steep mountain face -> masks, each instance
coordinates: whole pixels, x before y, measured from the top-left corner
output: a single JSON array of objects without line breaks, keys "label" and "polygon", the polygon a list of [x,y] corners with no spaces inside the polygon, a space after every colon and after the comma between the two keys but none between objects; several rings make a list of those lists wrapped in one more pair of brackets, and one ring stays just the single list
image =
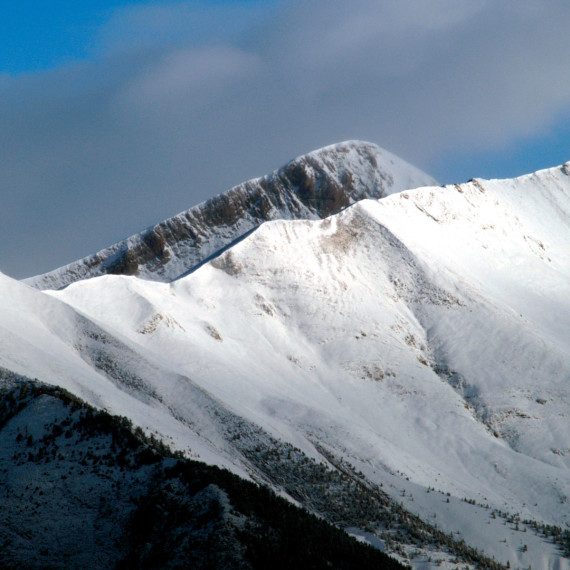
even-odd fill
[{"label": "steep mountain face", "polygon": [[73,283],[63,290],[42,292],[0,275],[0,366],[69,389],[98,406],[122,415],[185,453],[268,485],[331,521],[425,568],[438,563],[494,567],[463,552],[458,539],[511,567],[569,568],[570,426],[570,249],[570,163],[506,182],[475,180],[463,185],[419,188],[357,203],[326,219],[270,221],[243,235],[170,284],[125,275],[106,275]]},{"label": "steep mountain face", "polygon": [[57,289],[79,280],[105,274],[135,275],[157,281],[170,281],[185,273],[208,257],[268,220],[285,219],[320,219],[336,213],[359,200],[366,198],[379,198],[404,189],[436,184],[432,178],[393,155],[370,143],[350,141],[322,149],[298,158],[268,176],[248,181],[208,201],[93,255],[46,274],[26,280],[29,284],[40,289]]}]

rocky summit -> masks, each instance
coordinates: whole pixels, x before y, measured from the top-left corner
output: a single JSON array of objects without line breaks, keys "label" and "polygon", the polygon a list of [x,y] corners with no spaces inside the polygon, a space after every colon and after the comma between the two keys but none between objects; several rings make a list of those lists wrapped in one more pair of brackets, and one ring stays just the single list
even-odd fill
[{"label": "rocky summit", "polygon": [[105,274],[135,275],[153,280],[170,281],[190,270],[209,256],[219,251],[266,221],[280,219],[320,219],[336,213],[359,200],[366,198],[379,198],[405,189],[436,184],[432,178],[394,155],[369,142],[349,141],[327,147],[297,158],[269,175],[245,182],[201,204],[164,221],[104,250],[51,272],[25,280],[28,284],[41,289],[57,289],[79,280]]}]

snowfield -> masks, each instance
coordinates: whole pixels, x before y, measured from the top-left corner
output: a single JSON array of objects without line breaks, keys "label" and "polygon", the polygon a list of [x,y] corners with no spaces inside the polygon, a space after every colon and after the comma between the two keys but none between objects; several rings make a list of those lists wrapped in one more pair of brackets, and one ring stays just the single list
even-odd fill
[{"label": "snowfield", "polygon": [[[570,164],[511,180],[475,180],[461,185],[404,190],[375,200],[363,200],[323,220],[271,220],[186,275],[164,283],[134,276],[108,275],[78,281],[58,291],[39,291],[0,275],[0,367],[62,386],[110,412],[131,417],[134,422],[194,457],[228,467],[243,476],[256,478],[256,473],[229,432],[242,421],[328,465],[342,460],[418,515],[448,532],[459,532],[464,541],[514,568],[570,568],[568,557],[521,522],[519,531],[497,512],[568,529],[570,523],[570,211]],[[418,556],[417,568],[436,566]]]}]

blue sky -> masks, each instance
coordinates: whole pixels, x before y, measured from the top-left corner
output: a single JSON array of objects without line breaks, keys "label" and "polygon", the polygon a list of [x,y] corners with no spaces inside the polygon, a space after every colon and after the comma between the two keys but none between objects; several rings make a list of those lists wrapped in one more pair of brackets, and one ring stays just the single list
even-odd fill
[{"label": "blue sky", "polygon": [[[101,30],[121,12],[128,13],[129,8],[133,9],[156,6],[172,7],[185,4],[197,11],[212,12],[211,24],[215,27],[220,26],[220,20],[214,22],[216,10],[226,7],[235,9],[231,23],[224,22],[225,33],[240,26],[240,11],[243,25],[251,21],[253,10],[266,14],[276,2],[269,0],[224,0],[205,2],[127,2],[115,0],[53,0],[49,2],[39,2],[35,0],[23,0],[4,5],[0,22],[0,72],[15,74],[52,69],[79,60],[97,57],[101,39]],[[126,44],[145,35],[145,28],[141,25],[137,30],[134,22],[129,34],[127,28],[120,31],[126,35],[121,40]],[[182,24],[174,30],[174,40],[184,36]],[[205,29],[201,32],[211,38],[213,29]],[[197,30],[191,31],[196,40]]]},{"label": "blue sky", "polygon": [[2,71],[14,74],[48,69],[89,56],[93,41],[98,29],[110,16],[112,9],[120,6],[122,2],[99,0],[61,1],[39,2],[35,0],[21,0],[17,2],[7,2],[3,7],[3,16],[0,20],[0,67]]},{"label": "blue sky", "polygon": [[565,0],[521,0],[516,3],[491,0],[352,0],[326,0],[121,2],[109,0],[34,2],[6,3],[0,23],[0,133],[3,151],[0,155],[0,240],[0,270],[17,278],[40,273],[93,252],[251,177],[265,174],[295,156],[321,146],[348,139],[371,140],[447,183],[464,181],[473,177],[509,177],[570,161],[570,63],[570,4]]}]

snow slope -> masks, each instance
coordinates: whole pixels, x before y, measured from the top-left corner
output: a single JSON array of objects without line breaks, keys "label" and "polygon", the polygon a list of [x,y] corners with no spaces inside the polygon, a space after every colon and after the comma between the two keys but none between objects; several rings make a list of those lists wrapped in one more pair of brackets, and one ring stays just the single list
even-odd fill
[{"label": "snow slope", "polygon": [[326,147],[299,157],[267,176],[245,182],[214,198],[93,255],[48,273],[26,280],[29,284],[40,289],[57,289],[75,281],[104,274],[137,275],[151,280],[170,281],[188,271],[208,257],[268,220],[283,219],[319,219],[335,213],[363,198],[378,198],[406,189],[436,183],[431,177],[399,158],[373,144],[359,141],[349,141]]},{"label": "snow slope", "polygon": [[[132,349],[116,334],[110,333],[64,303],[0,273],[0,383],[4,382],[3,369],[30,378],[44,379],[47,383],[61,386],[96,406],[118,415],[126,415],[149,432],[158,433],[176,448],[184,451],[190,456],[199,456],[205,461],[230,468],[242,476],[249,476],[235,458],[228,460],[215,414],[221,406],[186,378],[154,363],[143,354]],[[179,396],[163,393],[167,386]],[[192,419],[183,422],[173,419],[182,416]]]},{"label": "snow slope", "polygon": [[118,568],[267,569],[269,560],[277,560],[278,568],[302,567],[324,567],[328,560],[347,570],[367,568],[404,569],[399,564],[373,549],[360,547],[340,531],[253,484],[216,468],[173,455],[163,444],[130,428],[129,422],[94,409],[62,389],[12,376],[0,393],[0,567],[33,569],[60,568]]},{"label": "snow slope", "polygon": [[241,433],[289,442],[306,454],[329,465],[341,463],[362,472],[370,484],[379,485],[410,510],[448,530],[460,530],[465,540],[512,567],[569,568],[555,547],[533,534],[525,536],[491,513],[501,511],[527,519],[567,528],[570,510],[570,259],[568,222],[570,211],[570,164],[507,181],[475,180],[464,185],[420,188],[357,203],[324,220],[268,221],[180,278],[168,283],[112,274],[79,281],[59,291],[41,292],[0,275],[0,366],[68,388],[97,405],[123,415],[208,462],[228,465],[238,473],[261,477],[240,444]]},{"label": "snow slope", "polygon": [[[50,295],[66,302],[108,331],[116,332],[133,351],[150,356],[161,366],[189,378],[238,416],[249,419],[275,437],[289,441],[314,457],[331,454],[352,464],[378,485],[394,474],[400,478],[393,492],[398,495],[409,481],[423,489],[431,487],[534,520],[565,527],[569,523],[570,471],[570,348],[570,275],[568,227],[570,181],[568,165],[510,181],[475,181],[459,186],[421,188],[359,203],[323,221],[271,221],[194,272],[170,284],[143,281],[134,277],[110,276],[82,281]],[[567,563],[547,549],[524,556],[513,547],[509,552],[495,545],[496,528],[486,535],[466,524],[466,533],[497,558],[546,567],[567,567]],[[453,527],[458,511],[452,509],[447,522],[441,505],[413,503],[406,506]],[[175,401],[179,396],[166,378],[156,391]]]}]

